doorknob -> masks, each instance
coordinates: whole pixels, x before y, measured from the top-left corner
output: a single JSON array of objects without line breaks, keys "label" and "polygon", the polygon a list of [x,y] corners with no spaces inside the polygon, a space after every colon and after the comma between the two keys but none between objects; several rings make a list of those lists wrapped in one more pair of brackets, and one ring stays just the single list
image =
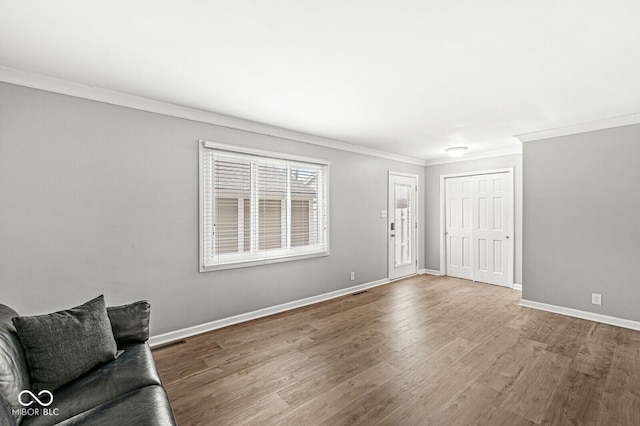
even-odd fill
[{"label": "doorknob", "polygon": [[507,239],[511,238],[507,235],[506,238]]}]

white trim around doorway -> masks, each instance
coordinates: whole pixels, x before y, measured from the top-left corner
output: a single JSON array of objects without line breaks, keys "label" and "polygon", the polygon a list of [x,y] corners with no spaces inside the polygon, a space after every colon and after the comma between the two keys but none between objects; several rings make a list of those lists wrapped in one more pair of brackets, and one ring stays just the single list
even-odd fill
[{"label": "white trim around doorway", "polygon": [[390,207],[388,203],[389,197],[389,184],[391,175],[408,177],[411,178],[415,178],[416,185],[415,198],[416,213],[415,214],[416,225],[415,229],[416,241],[415,247],[416,267],[416,275],[420,274],[419,265],[419,248],[420,244],[419,211],[419,194],[420,186],[419,182],[420,180],[418,174],[407,173],[388,170],[387,177],[387,221],[386,225],[387,245],[387,279],[390,280],[391,272],[389,264],[390,264],[389,260],[390,244],[388,234],[389,236],[390,212]]},{"label": "white trim around doorway", "polygon": [[508,173],[511,182],[510,189],[511,204],[510,213],[510,226],[509,233],[512,237],[511,249],[509,255],[509,266],[508,278],[509,287],[514,288],[515,278],[515,267],[514,269],[516,240],[515,233],[515,179],[514,168],[500,168],[496,169],[474,171],[446,174],[440,175],[440,272],[441,277],[446,275],[446,240],[445,236],[446,228],[446,206],[445,179],[456,177],[481,175],[499,173]]}]

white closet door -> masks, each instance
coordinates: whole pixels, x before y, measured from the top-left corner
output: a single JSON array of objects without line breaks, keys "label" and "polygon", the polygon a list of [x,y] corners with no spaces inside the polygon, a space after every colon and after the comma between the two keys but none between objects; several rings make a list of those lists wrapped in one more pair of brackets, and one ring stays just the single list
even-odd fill
[{"label": "white closet door", "polygon": [[511,257],[510,258],[511,245],[510,234],[511,184],[509,172],[445,178],[446,224],[446,275],[505,286],[511,286],[509,278]]},{"label": "white closet door", "polygon": [[494,284],[506,286],[510,285],[508,278],[510,255],[510,238],[508,234],[510,227],[510,218],[509,209],[511,205],[510,194],[510,181],[507,173],[490,174],[474,176],[473,201],[473,212],[474,216],[473,225],[474,280]]},{"label": "white closet door", "polygon": [[446,231],[447,275],[467,279],[473,279],[472,262],[472,191],[473,176],[463,177],[449,178],[445,180],[446,186]]}]

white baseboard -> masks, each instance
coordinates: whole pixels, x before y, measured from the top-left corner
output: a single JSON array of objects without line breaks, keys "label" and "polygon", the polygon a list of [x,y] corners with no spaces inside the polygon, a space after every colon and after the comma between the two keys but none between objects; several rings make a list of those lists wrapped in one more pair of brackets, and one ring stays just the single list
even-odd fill
[{"label": "white baseboard", "polygon": [[237,315],[182,329],[154,336],[149,339],[150,346],[158,346],[169,342],[186,338],[195,335],[240,323],[286,311],[313,304],[335,298],[365,290],[371,288],[389,283],[389,279],[383,279],[350,287],[323,294],[302,299]]},{"label": "white baseboard", "polygon": [[420,269],[418,272],[418,274],[427,274],[431,275],[440,276],[442,275],[440,271],[436,270],[428,269]]},{"label": "white baseboard", "polygon": [[537,309],[578,318],[626,328],[636,330],[640,330],[640,322],[584,311],[574,309],[560,306],[553,305],[522,299],[519,306],[522,306]]},{"label": "white baseboard", "polygon": [[512,290],[522,291],[522,284],[514,283],[512,288],[514,289]]}]

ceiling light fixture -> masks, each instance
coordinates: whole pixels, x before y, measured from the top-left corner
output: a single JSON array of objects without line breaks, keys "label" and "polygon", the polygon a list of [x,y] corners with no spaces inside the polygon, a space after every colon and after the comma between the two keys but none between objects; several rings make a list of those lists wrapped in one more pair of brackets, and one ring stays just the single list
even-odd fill
[{"label": "ceiling light fixture", "polygon": [[459,146],[457,147],[453,147],[445,149],[445,153],[446,152],[452,157],[459,157],[461,156],[467,151],[468,147],[463,146]]}]

